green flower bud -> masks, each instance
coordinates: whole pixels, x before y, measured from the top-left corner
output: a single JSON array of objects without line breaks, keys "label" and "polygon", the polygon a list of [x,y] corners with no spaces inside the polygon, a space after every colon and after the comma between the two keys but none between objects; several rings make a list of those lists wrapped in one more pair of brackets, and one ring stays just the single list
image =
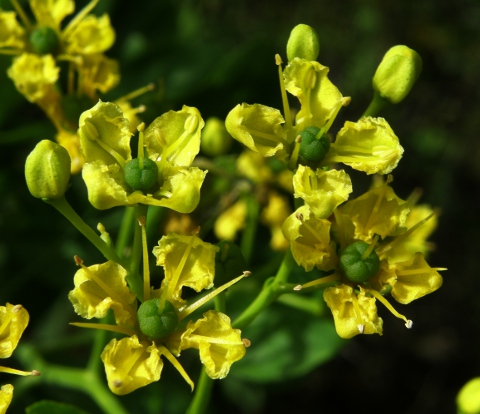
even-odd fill
[{"label": "green flower bud", "polygon": [[292,61],[296,57],[302,58],[311,61],[315,61],[319,54],[320,46],[318,34],[316,32],[312,27],[304,24],[299,24],[293,28],[287,43],[287,55],[288,61]]},{"label": "green flower bud", "polygon": [[125,166],[125,180],[130,187],[135,191],[139,190],[142,191],[146,191],[152,188],[158,181],[158,168],[155,162],[147,158],[142,158],[143,168],[141,168],[139,157],[129,161]]},{"label": "green flower bud", "polygon": [[201,137],[201,150],[207,155],[213,157],[226,154],[232,145],[233,139],[227,131],[224,122],[218,118],[214,117],[209,117],[206,121]]},{"label": "green flower bud", "polygon": [[151,339],[160,339],[172,334],[178,324],[178,316],[174,307],[169,301],[165,301],[164,310],[159,310],[160,298],[154,298],[146,301],[139,306],[137,313],[140,331]]},{"label": "green flower bud", "polygon": [[28,188],[30,192],[34,197],[44,199],[58,199],[63,197],[69,184],[71,167],[71,160],[67,150],[58,144],[49,140],[42,140],[36,146],[26,159],[25,170],[25,175]]},{"label": "green flower bud", "polygon": [[408,94],[421,73],[422,67],[422,62],[421,58],[414,50],[402,45],[397,45],[388,50],[377,69],[373,79],[373,89],[383,98],[394,104],[398,103],[404,99]]},{"label": "green flower bud", "polygon": [[343,251],[340,256],[340,265],[348,279],[353,282],[358,283],[362,283],[366,281],[377,274],[380,268],[380,259],[373,249],[367,257],[363,257],[365,253],[370,246],[367,242],[359,241],[351,244],[346,248]]},{"label": "green flower bud", "polygon": [[240,247],[229,241],[223,240],[216,244],[221,249],[216,253],[215,260],[215,278],[216,284],[221,285],[226,283],[240,275],[247,269],[247,264]]},{"label": "green flower bud", "polygon": [[300,164],[309,166],[315,168],[317,163],[323,159],[330,149],[330,141],[327,135],[323,135],[317,139],[317,136],[320,131],[320,128],[313,126],[309,126],[299,133],[301,139],[299,153]]},{"label": "green flower bud", "polygon": [[480,376],[472,379],[465,384],[460,391],[457,396],[457,406],[459,414],[480,414]]},{"label": "green flower bud", "polygon": [[32,31],[30,35],[30,43],[35,53],[39,55],[51,54],[55,54],[58,50],[60,45],[58,36],[56,32],[51,28],[47,26],[42,26],[44,27],[39,27]]}]

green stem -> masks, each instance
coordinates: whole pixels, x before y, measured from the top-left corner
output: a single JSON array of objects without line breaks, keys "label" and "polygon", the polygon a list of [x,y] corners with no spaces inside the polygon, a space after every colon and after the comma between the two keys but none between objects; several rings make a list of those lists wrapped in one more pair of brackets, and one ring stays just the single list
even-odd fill
[{"label": "green stem", "polygon": [[[36,352],[33,346],[23,344],[16,350],[16,355],[25,365],[34,367],[41,372],[41,376],[31,379],[38,384],[45,383],[63,387],[70,388],[83,392],[90,396],[106,414],[128,414],[118,400],[108,389],[105,385],[103,380],[99,378],[98,373],[85,369],[73,368],[59,365],[49,364]],[[21,387],[16,387],[16,392],[21,391]]]},{"label": "green stem", "polygon": [[316,317],[322,316],[325,312],[325,308],[322,301],[321,301],[316,297],[307,297],[297,294],[285,294],[278,298],[278,302],[290,307],[297,309],[310,314]]},{"label": "green stem", "polygon": [[211,393],[213,386],[213,380],[207,375],[206,371],[205,366],[202,366],[201,374],[197,383],[194,396],[185,414],[202,414],[206,412],[210,398]]},{"label": "green stem", "polygon": [[259,204],[254,195],[249,194],[245,198],[247,205],[247,211],[246,222],[242,237],[240,246],[245,259],[248,264],[250,264],[252,255],[253,249],[255,245],[255,238],[258,225],[258,218],[260,210]]},{"label": "green stem", "polygon": [[64,197],[57,199],[45,199],[43,200],[55,208],[81,232],[104,256],[106,258],[120,264],[120,265],[125,266],[124,262],[119,258],[114,248],[104,242],[96,232],[89,226],[85,222],[75,211]]},{"label": "green stem", "polygon": [[135,214],[135,207],[125,207],[124,216],[123,216],[119,232],[116,243],[116,250],[119,256],[123,258],[124,257],[130,242],[133,233]]},{"label": "green stem", "polygon": [[140,204],[135,207],[134,239],[132,249],[130,260],[130,264],[128,268],[128,273],[127,280],[131,289],[142,302],[143,300],[143,280],[139,270],[140,270],[140,265],[142,261],[143,255],[141,227],[138,222],[139,217],[142,216],[147,217],[148,206]]},{"label": "green stem", "polygon": [[262,291],[259,294],[244,312],[233,322],[232,326],[236,328],[243,329],[249,325],[258,315],[281,295],[285,293],[293,293],[292,286],[287,285],[287,280],[295,264],[291,251],[291,249],[288,249],[275,277],[267,279],[264,284]]},{"label": "green stem", "polygon": [[376,92],[374,92],[374,95],[371,102],[368,107],[365,111],[362,117],[366,117],[369,116],[373,117],[377,116],[380,111],[385,107],[388,102],[388,101],[384,99]]}]

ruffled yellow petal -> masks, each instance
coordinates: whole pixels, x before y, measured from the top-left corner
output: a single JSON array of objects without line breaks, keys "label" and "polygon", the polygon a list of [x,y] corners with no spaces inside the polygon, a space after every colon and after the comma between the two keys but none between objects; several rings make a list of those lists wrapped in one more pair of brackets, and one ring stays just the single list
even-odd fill
[{"label": "ruffled yellow petal", "polygon": [[13,397],[13,393],[14,387],[10,384],[6,384],[1,387],[0,392],[0,414],[5,414],[7,409],[9,406]]},{"label": "ruffled yellow petal", "polygon": [[135,334],[134,336],[119,340],[115,339],[109,342],[101,354],[101,358],[104,364],[109,388],[114,393],[118,395],[125,395],[139,388],[159,380],[163,366],[160,353],[155,344],[149,345],[145,342],[140,342]]},{"label": "ruffled yellow petal", "polygon": [[325,163],[341,162],[357,170],[366,172],[368,174],[388,174],[396,167],[403,154],[403,149],[399,143],[399,141],[387,122],[382,118],[363,117],[357,123],[347,121],[344,126],[337,135],[336,141],[332,144],[329,152],[324,160]]},{"label": "ruffled yellow petal", "polygon": [[115,33],[110,23],[109,15],[104,14],[103,16],[99,17],[92,15],[88,15],[77,24],[72,30],[68,31],[63,40],[65,45],[65,52],[68,54],[78,54],[85,55],[101,53],[109,49],[113,44],[115,40]]},{"label": "ruffled yellow petal", "polygon": [[354,292],[353,288],[347,285],[336,286],[324,290],[324,299],[331,310],[334,318],[335,326],[337,332],[340,337],[347,339],[351,338],[361,333],[368,334],[373,334],[377,333],[382,335],[383,331],[383,320],[378,317],[375,298],[366,296],[365,292],[361,287],[358,295]]},{"label": "ruffled yellow petal", "polygon": [[193,107],[183,106],[182,110],[178,111],[170,111],[162,115],[154,120],[145,131],[145,142],[150,159],[160,162],[160,169],[163,170],[162,166],[166,164],[182,167],[189,167],[200,150],[200,143],[201,131],[205,124],[198,109]]},{"label": "ruffled yellow petal", "polygon": [[248,148],[266,157],[274,156],[281,160],[286,160],[290,151],[287,135],[283,127],[285,121],[279,110],[258,104],[251,105],[244,103],[238,105],[229,112],[225,121],[227,130],[233,138],[242,143]]},{"label": "ruffled yellow petal", "polygon": [[352,192],[352,186],[350,178],[343,170],[335,170],[325,171],[322,169],[313,170],[300,164],[293,178],[294,194],[295,198],[302,198],[310,207],[315,216],[319,218],[327,218],[332,214],[335,208],[348,199],[349,194]]},{"label": "ruffled yellow petal", "polygon": [[389,265],[389,272],[381,272],[379,279],[393,287],[392,288],[391,294],[399,303],[406,304],[433,292],[441,287],[443,280],[438,271],[430,267],[421,253],[416,253],[414,257],[410,260]]},{"label": "ruffled yellow petal", "polygon": [[39,26],[47,26],[57,30],[60,28],[60,24],[65,17],[73,13],[75,5],[73,0],[30,0],[29,3],[38,25]]},{"label": "ruffled yellow petal", "polygon": [[307,272],[316,267],[321,270],[330,270],[335,268],[338,260],[336,256],[333,243],[330,239],[330,228],[331,224],[329,220],[316,218],[311,212],[307,205],[301,207],[286,219],[282,227],[283,233],[285,237],[290,243],[292,254],[297,264],[305,268]]},{"label": "ruffled yellow petal", "polygon": [[333,83],[326,77],[330,69],[314,61],[309,61],[299,58],[295,58],[286,67],[284,73],[286,90],[298,98],[301,104],[301,108],[296,117],[296,126],[298,131],[302,130],[306,127],[312,125],[322,128],[330,118],[335,115],[342,101],[342,95]]},{"label": "ruffled yellow petal", "polygon": [[158,246],[154,247],[153,252],[157,259],[156,264],[164,267],[165,273],[165,277],[162,283],[162,290],[167,292],[165,298],[178,308],[186,302],[181,297],[183,285],[189,287],[198,292],[204,289],[212,288],[215,268],[215,255],[219,248],[209,243],[204,242],[199,238],[195,236],[186,236],[172,233],[161,238]]},{"label": "ruffled yellow petal", "polygon": [[87,268],[82,268],[77,271],[74,277],[75,288],[69,292],[68,296],[74,307],[76,313],[87,319],[104,317],[110,308],[114,312],[116,323],[132,326],[136,320],[136,312],[133,305],[136,297],[129,289],[126,283],[126,277],[127,273],[125,269],[113,261],[109,261],[99,265],[93,265]]},{"label": "ruffled yellow petal", "polygon": [[342,208],[342,213],[348,216],[352,220],[355,227],[355,239],[364,241],[368,243],[372,241],[375,234],[379,235],[383,238],[396,235],[404,231],[407,217],[410,211],[409,203],[397,197],[392,188],[386,184],[372,189],[354,200],[348,201]]},{"label": "ruffled yellow petal", "polygon": [[237,232],[244,228],[247,211],[247,205],[244,199],[240,199],[221,214],[219,216],[215,222],[214,227],[214,231],[217,238],[221,240],[225,240],[234,241],[236,238]]},{"label": "ruffled yellow petal", "polygon": [[181,338],[180,350],[191,348],[195,348],[199,350],[201,362],[205,365],[206,371],[209,377],[215,379],[221,379],[226,377],[232,364],[245,356],[246,349],[241,337],[240,330],[232,328],[230,320],[228,316],[222,313],[211,310],[204,314],[204,317],[194,322],[190,321],[187,325],[186,329]]},{"label": "ruffled yellow petal", "polygon": [[9,48],[19,50],[23,50],[25,46],[25,31],[22,27],[18,22],[16,18],[16,13],[12,12],[0,11],[0,48]]},{"label": "ruffled yellow petal", "polygon": [[[97,91],[105,93],[117,86],[120,80],[119,66],[117,61],[106,57],[102,54],[96,54],[83,57],[81,66],[79,65],[80,86],[82,91],[88,96],[92,98],[96,97]],[[122,107],[122,111],[126,114]]]},{"label": "ruffled yellow petal", "polygon": [[59,75],[59,69],[56,65],[55,61],[51,55],[39,56],[35,54],[24,53],[14,59],[12,65],[7,71],[8,76],[12,79],[18,91],[28,100],[33,103],[45,98],[53,89]]},{"label": "ruffled yellow petal", "polygon": [[6,306],[0,306],[0,358],[6,358],[10,357],[17,346],[20,339],[29,322],[29,315],[26,309],[21,305],[14,305],[7,303]]}]

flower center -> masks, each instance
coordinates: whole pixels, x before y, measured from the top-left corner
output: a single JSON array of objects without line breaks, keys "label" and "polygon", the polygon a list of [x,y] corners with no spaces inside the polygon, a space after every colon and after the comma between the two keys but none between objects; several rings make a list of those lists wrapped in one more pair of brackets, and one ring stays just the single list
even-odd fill
[{"label": "flower center", "polygon": [[140,331],[151,339],[160,339],[169,335],[174,331],[178,324],[178,317],[174,305],[168,301],[164,301],[163,309],[160,308],[160,298],[155,298],[146,301],[139,306],[137,314]]},{"label": "flower center", "polygon": [[56,32],[51,28],[47,26],[42,26],[33,30],[30,35],[30,43],[35,53],[39,55],[51,54],[55,54],[58,50],[60,45],[59,39]]},{"label": "flower center", "polygon": [[351,244],[344,249],[340,256],[340,265],[347,279],[355,283],[362,283],[366,281],[377,274],[380,268],[380,260],[373,248],[374,244],[370,245],[367,242],[359,241]]}]

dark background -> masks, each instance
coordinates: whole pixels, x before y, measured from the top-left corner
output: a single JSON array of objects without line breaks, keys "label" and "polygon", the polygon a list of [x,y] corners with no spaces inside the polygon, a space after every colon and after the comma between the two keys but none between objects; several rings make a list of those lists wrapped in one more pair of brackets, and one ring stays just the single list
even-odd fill
[{"label": "dark background", "polygon": [[[415,322],[411,331],[382,308],[379,312],[384,319],[384,336],[359,336],[349,341],[333,359],[301,379],[256,385],[260,395],[257,412],[291,411],[298,413],[339,413],[361,409],[374,413],[454,413],[456,393],[472,377],[480,375],[479,292],[479,244],[480,116],[479,108],[480,40],[480,1],[437,0],[433,1],[244,1],[158,1],[126,2],[102,0],[96,11],[108,11],[117,34],[116,44],[107,54],[121,62],[122,82],[103,100],[114,99],[151,81],[164,86],[137,102],[149,105],[144,118],[147,123],[168,109],[180,109],[183,104],[199,108],[204,118],[214,115],[223,118],[238,102],[260,103],[279,108],[281,104],[274,54],[279,52],[285,59],[285,46],[290,30],[298,23],[310,24],[319,33],[321,45],[319,61],[330,68],[329,78],[352,103],[342,111],[333,129],[360,116],[371,99],[371,78],[384,53],[393,45],[404,44],[416,50],[423,59],[423,73],[408,98],[397,106],[389,106],[382,112],[405,147],[404,157],[394,172],[394,189],[405,199],[415,187],[423,189],[422,202],[441,208],[440,226],[432,238],[437,247],[428,260],[433,267],[446,267],[443,287],[437,292],[398,310]],[[21,303],[30,311],[31,321],[24,340],[51,344],[69,332],[65,325],[76,318],[66,297],[75,269],[72,258],[75,253],[92,263],[100,258],[52,208],[30,196],[24,183],[23,168],[25,158],[38,140],[53,137],[54,131],[39,109],[19,95],[5,74],[0,75],[0,302]],[[85,189],[79,177],[75,177],[67,198],[92,227],[101,219],[103,224],[115,226],[121,218],[121,210],[112,210],[106,216],[85,204]],[[12,412],[22,412],[23,403],[43,398],[77,402],[86,410],[98,410],[74,392],[41,386],[10,408]],[[213,403],[217,412],[243,412],[246,395],[226,395],[216,383]],[[171,385],[160,382],[149,391],[140,391],[124,403],[131,408],[154,391],[167,396]],[[1,73],[11,64],[9,56],[0,56]],[[165,413],[176,412],[173,401],[161,404]],[[12,380],[2,374],[1,384]],[[11,7],[2,0],[1,8]]]}]

